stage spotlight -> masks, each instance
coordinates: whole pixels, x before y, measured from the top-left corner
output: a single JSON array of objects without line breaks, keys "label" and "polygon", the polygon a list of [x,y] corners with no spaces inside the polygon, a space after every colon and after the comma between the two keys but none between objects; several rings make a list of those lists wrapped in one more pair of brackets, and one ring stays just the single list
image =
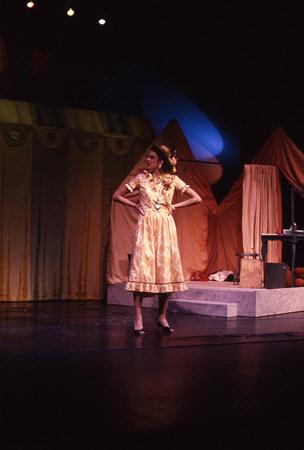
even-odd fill
[{"label": "stage spotlight", "polygon": [[70,7],[67,11],[67,15],[71,17],[75,14],[75,13],[74,9]]},{"label": "stage spotlight", "polygon": [[29,1],[29,3],[28,1],[26,5],[28,9],[29,7],[30,9],[34,8],[35,4],[33,1]]},{"label": "stage spotlight", "polygon": [[102,18],[97,22],[101,25],[105,25],[106,24],[106,20]]}]

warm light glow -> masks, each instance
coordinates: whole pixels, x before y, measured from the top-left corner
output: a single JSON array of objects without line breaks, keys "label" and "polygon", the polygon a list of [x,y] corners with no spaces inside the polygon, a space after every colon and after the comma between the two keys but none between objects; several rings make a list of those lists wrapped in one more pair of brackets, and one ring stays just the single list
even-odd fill
[{"label": "warm light glow", "polygon": [[29,1],[26,6],[29,8],[33,8],[35,5],[36,4],[32,1]]},{"label": "warm light glow", "polygon": [[106,20],[102,18],[97,22],[101,25],[105,25],[106,24]]},{"label": "warm light glow", "polygon": [[67,15],[71,17],[72,16],[76,13],[75,12],[72,8],[69,8],[68,12],[67,10]]}]

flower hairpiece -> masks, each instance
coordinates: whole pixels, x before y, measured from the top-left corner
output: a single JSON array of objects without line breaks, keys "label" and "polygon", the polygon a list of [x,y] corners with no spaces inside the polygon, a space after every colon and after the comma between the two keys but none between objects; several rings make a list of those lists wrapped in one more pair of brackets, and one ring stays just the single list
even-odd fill
[{"label": "flower hairpiece", "polygon": [[160,150],[163,152],[170,163],[172,167],[172,172],[175,173],[176,171],[177,160],[176,156],[176,152],[171,150],[170,148],[163,144],[159,146],[159,147],[154,144]]},{"label": "flower hairpiece", "polygon": [[172,152],[169,147],[165,146],[167,145],[162,144],[160,147],[161,151],[165,154],[169,161],[172,167],[172,172],[176,172],[176,168],[177,160],[175,151]]}]

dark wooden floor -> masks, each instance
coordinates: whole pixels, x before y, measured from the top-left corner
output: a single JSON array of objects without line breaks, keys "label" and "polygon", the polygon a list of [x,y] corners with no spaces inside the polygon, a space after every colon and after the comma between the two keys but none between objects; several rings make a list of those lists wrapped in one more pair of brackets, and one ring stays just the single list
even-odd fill
[{"label": "dark wooden floor", "polygon": [[155,310],[145,309],[145,327],[150,334],[141,338],[134,338],[132,331],[132,307],[108,306],[95,302],[38,302],[33,303],[0,303],[0,449],[31,450],[92,449],[142,449],[271,450],[302,450],[304,446],[303,408],[304,402],[304,312],[257,319],[245,318],[229,319],[177,314],[171,314],[170,320],[177,332],[167,338],[155,330]]}]

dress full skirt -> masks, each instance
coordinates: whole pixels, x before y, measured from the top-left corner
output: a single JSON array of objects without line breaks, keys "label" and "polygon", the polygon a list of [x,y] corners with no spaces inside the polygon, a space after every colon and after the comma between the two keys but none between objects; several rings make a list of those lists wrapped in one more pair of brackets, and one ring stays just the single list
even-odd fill
[{"label": "dress full skirt", "polygon": [[132,255],[129,273],[129,280],[125,288],[130,291],[152,293],[166,293],[187,290],[184,280],[177,240],[176,226],[173,218],[166,208],[158,210],[149,209],[145,211],[144,215],[140,215],[137,226],[134,250]]}]

